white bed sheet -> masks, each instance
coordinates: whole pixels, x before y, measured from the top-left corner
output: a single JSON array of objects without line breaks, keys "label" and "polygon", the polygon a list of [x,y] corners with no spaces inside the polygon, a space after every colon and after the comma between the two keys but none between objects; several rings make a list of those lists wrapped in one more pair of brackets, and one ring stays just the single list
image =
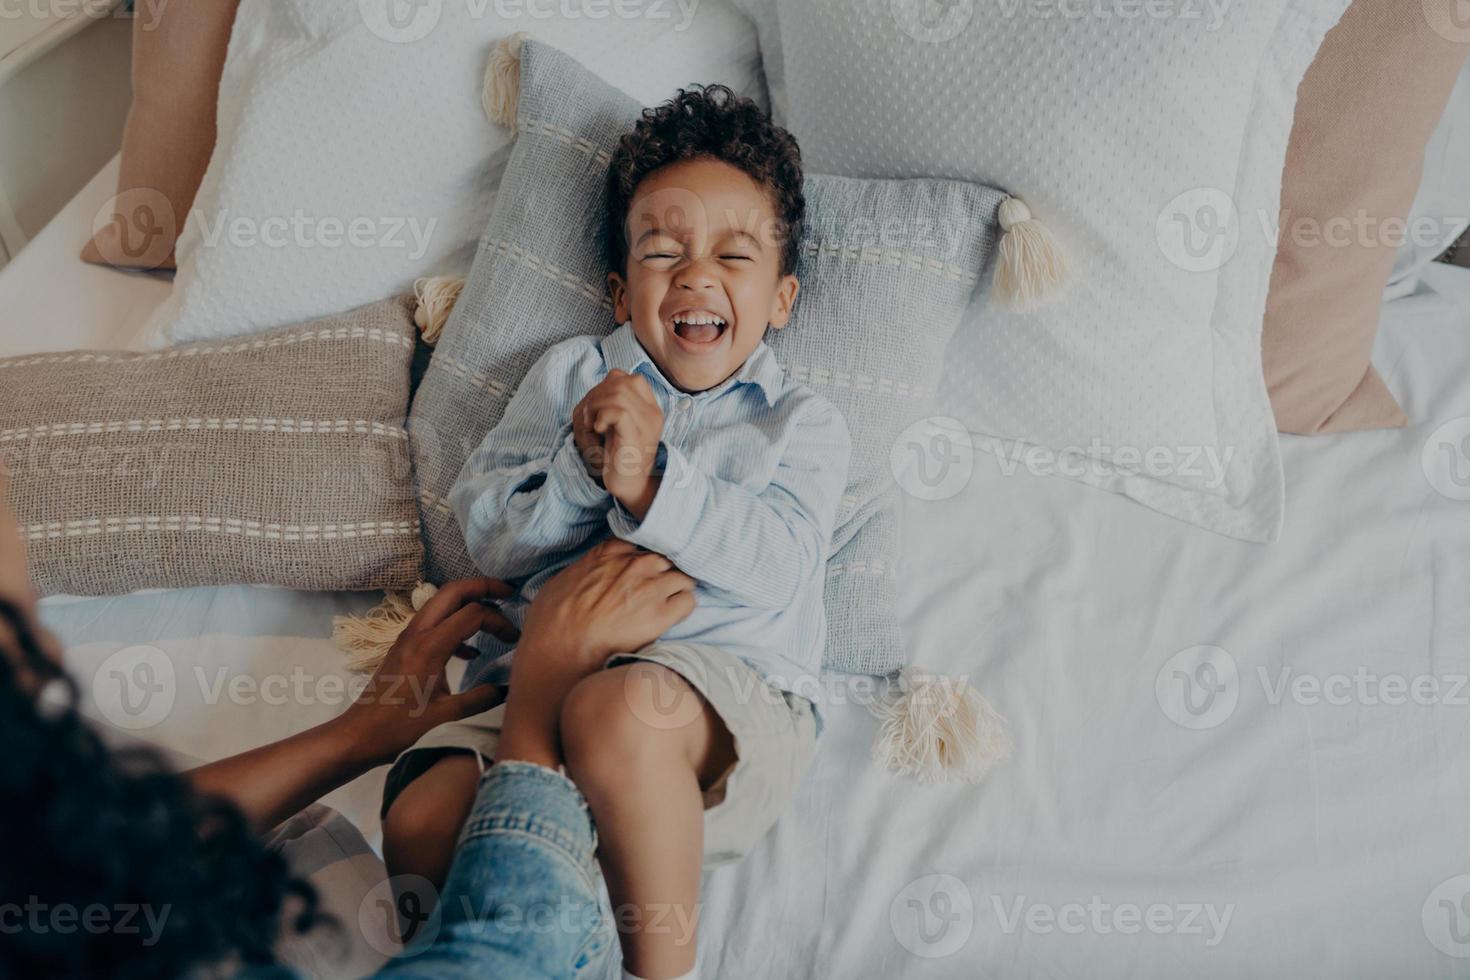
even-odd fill
[{"label": "white bed sheet", "polygon": [[[905,500],[904,617],[917,662],[933,670],[968,674],[1012,722],[1015,755],[978,786],[922,786],[875,771],[867,760],[875,725],[863,705],[866,682],[834,677],[824,695],[827,725],[813,770],[788,813],[750,859],[707,877],[701,945],[705,976],[749,978],[1200,977],[1470,977],[1470,863],[1465,831],[1470,795],[1470,500],[1470,404],[1470,271],[1435,266],[1426,292],[1389,308],[1375,360],[1415,424],[1401,431],[1285,441],[1289,509],[1283,540],[1271,547],[1228,541],[1067,480],[1003,473],[993,455],[977,452],[969,485],[947,501]],[[140,661],[173,673],[171,710],[126,717],[134,732],[185,759],[215,759],[327,718],[341,708],[341,659],[328,641],[330,615],[366,606],[368,598],[227,587],[44,604],[97,718],[119,717],[119,675],[144,681]],[[39,239],[0,278],[0,308],[27,310],[28,322],[0,334],[10,349],[40,349],[71,340],[118,347],[156,292],[155,281],[98,270],[78,286],[73,231]],[[1235,666],[1199,730],[1182,727],[1174,655],[1204,644],[1224,649]],[[377,772],[329,800],[376,838]],[[1279,691],[1283,669],[1327,686],[1331,704]],[[1440,685],[1417,704],[1396,685]],[[57,332],[57,309],[75,319]]]}]

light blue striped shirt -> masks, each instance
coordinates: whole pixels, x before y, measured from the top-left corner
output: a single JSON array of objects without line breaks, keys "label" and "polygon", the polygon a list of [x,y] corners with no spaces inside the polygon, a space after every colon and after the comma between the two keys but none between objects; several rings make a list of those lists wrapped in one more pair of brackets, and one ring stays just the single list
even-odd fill
[{"label": "light blue striped shirt", "polygon": [[[626,324],[605,338],[578,337],[554,346],[532,367],[498,423],[467,462],[449,496],[472,556],[482,572],[520,584],[520,599],[503,606],[518,624],[526,606],[547,579],[610,534],[664,555],[697,581],[695,612],[663,638],[721,646],[751,664],[759,673],[786,689],[820,670],[826,633],[823,594],[829,544],[847,475],[851,443],[844,419],[832,405],[805,386],[790,381],[763,342],[732,377],[717,387],[691,396],[677,390],[663,376]],[[613,369],[640,373],[648,380],[665,416],[658,462],[664,474],[654,500],[641,524],[587,474],[572,436],[571,415],[583,396]]]}]

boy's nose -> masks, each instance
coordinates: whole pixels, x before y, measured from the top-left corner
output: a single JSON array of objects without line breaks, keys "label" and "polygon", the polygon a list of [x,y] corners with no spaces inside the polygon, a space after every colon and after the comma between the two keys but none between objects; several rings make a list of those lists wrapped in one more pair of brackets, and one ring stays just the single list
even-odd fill
[{"label": "boy's nose", "polygon": [[687,266],[675,277],[675,285],[680,288],[693,289],[707,289],[714,288],[718,281],[704,261],[694,261]]}]

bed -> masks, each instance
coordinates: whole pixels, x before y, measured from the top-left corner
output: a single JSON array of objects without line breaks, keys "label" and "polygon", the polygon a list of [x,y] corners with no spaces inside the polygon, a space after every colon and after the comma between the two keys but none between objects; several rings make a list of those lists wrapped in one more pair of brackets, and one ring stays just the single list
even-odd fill
[{"label": "bed", "polygon": [[[1414,423],[1402,430],[1284,441],[1288,507],[1283,538],[1270,547],[1231,541],[1073,482],[1035,476],[978,452],[963,491],[941,501],[904,497],[903,616],[909,641],[922,668],[969,676],[1010,720],[1014,756],[977,785],[920,786],[871,765],[873,680],[830,674],[821,693],[826,726],[815,765],[792,808],[749,860],[708,876],[701,932],[706,977],[1303,977],[1470,976],[1470,861],[1463,821],[1470,795],[1470,270],[1435,265],[1417,294],[1387,306],[1374,361]],[[228,587],[45,601],[41,610],[87,693],[86,711],[125,738],[143,738],[185,764],[221,757],[326,719],[345,705],[343,657],[329,641],[333,614],[364,611],[378,596]],[[80,347],[129,347],[169,280],[82,265],[75,253],[115,183],[115,163],[96,177],[0,276],[0,355]],[[137,667],[139,647],[161,649],[177,670],[166,710],[119,714],[116,671]],[[381,771],[327,799],[376,842]]]}]

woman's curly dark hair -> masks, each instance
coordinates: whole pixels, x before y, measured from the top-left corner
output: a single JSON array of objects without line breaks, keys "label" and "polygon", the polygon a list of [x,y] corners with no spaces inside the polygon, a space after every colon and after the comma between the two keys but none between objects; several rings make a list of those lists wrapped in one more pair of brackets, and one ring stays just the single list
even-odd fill
[{"label": "woman's curly dark hair", "polygon": [[199,795],[153,751],[111,751],[77,712],[77,686],[47,655],[24,610],[0,598],[0,847],[0,978],[173,978],[216,965],[271,963],[288,901],[294,930],[310,929],[316,918],[316,898],[309,886],[292,878],[281,858],[264,850],[235,806]]},{"label": "woman's curly dark hair", "polygon": [[706,85],[680,90],[671,100],[644,110],[632,132],[623,136],[611,160],[608,176],[607,245],[612,270],[624,271],[627,258],[626,223],[630,205],[638,185],[652,173],[673,163],[699,158],[712,158],[739,168],[769,192],[783,235],[782,275],[795,271],[797,246],[805,210],[801,151],[793,135],[775,124],[753,100],[738,96],[725,85]]}]

